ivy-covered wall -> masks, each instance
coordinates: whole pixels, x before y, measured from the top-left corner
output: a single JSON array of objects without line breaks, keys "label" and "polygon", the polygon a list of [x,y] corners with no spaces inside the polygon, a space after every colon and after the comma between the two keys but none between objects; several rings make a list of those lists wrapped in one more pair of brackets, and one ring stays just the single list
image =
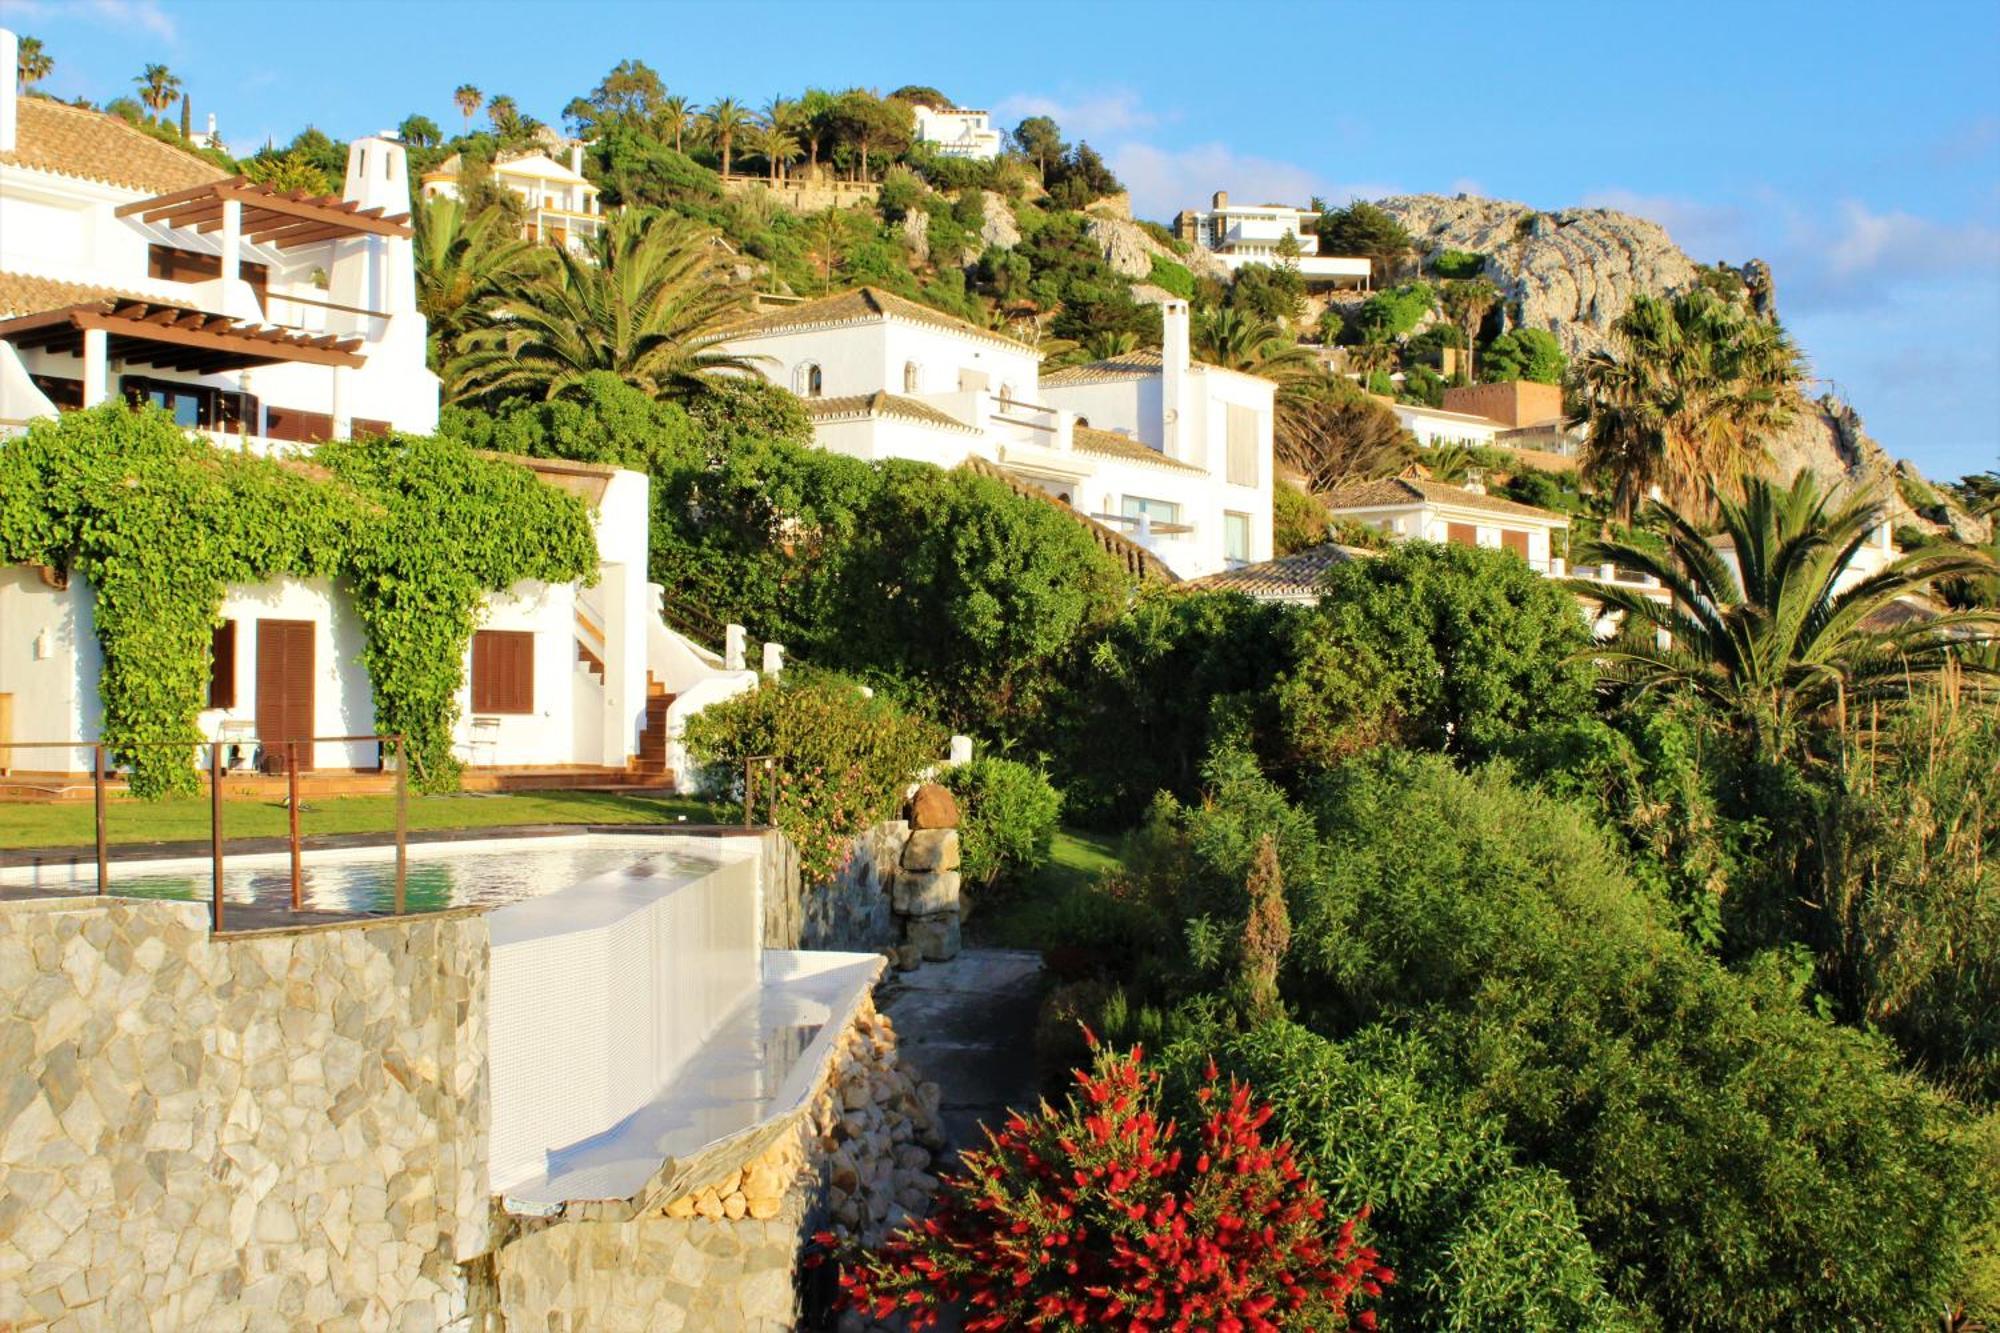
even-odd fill
[{"label": "ivy-covered wall", "polygon": [[368,638],[365,656],[379,730],[406,734],[420,784],[449,787],[458,769],[449,747],[465,654],[482,598],[524,580],[563,582],[595,578],[596,558],[588,511],[578,498],[542,484],[528,469],[438,437],[396,437],[330,443],[302,462],[225,452],[179,429],[163,411],[110,405],[33,424],[24,436],[0,443],[0,562],[43,564],[88,579],[95,592],[95,628],[102,650],[103,737],[130,772],[134,792],[149,795],[191,790],[198,780],[191,760],[208,679],[210,637],[226,587],[284,575],[333,577],[350,593]]}]

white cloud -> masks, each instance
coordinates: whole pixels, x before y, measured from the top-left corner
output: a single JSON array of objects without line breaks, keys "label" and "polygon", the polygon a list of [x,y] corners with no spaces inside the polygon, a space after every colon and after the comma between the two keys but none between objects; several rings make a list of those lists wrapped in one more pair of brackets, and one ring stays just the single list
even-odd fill
[{"label": "white cloud", "polygon": [[1056,122],[1066,140],[1100,140],[1154,127],[1160,119],[1144,107],[1136,92],[1115,88],[1073,99],[1037,94],[1013,94],[999,100],[991,109],[998,126],[1010,129],[1021,120],[1031,116],[1047,116]]},{"label": "white cloud", "polygon": [[1215,190],[1226,190],[1239,202],[1286,202],[1302,207],[1316,194],[1335,204],[1397,192],[1393,186],[1366,183],[1340,184],[1297,164],[1240,153],[1218,142],[1181,149],[1163,149],[1150,144],[1132,142],[1119,145],[1106,155],[1110,165],[1131,192],[1135,216],[1165,219],[1184,208],[1204,205]]},{"label": "white cloud", "polygon": [[171,43],[178,40],[177,25],[155,0],[76,0],[60,5],[52,4],[45,0],[0,0],[0,18],[12,23],[22,20],[45,22],[56,17],[81,18],[96,26],[126,30],[139,29]]}]

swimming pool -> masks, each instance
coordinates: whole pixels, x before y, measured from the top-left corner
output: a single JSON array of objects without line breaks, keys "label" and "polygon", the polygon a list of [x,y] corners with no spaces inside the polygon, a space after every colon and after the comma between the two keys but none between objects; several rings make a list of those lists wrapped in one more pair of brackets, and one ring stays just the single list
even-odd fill
[{"label": "swimming pool", "polygon": [[[405,891],[407,912],[470,906],[495,907],[532,898],[602,876],[683,879],[715,870],[720,857],[699,854],[682,836],[583,833],[513,838],[409,844]],[[379,846],[306,851],[302,876],[303,906],[310,911],[385,912],[394,910],[395,848]],[[211,864],[205,857],[113,862],[110,889],[118,895],[206,901],[211,891]],[[224,862],[224,895],[226,903],[289,906],[291,889],[289,853],[229,855]],[[0,885],[52,894],[95,892],[95,863],[85,859],[0,868]]]}]

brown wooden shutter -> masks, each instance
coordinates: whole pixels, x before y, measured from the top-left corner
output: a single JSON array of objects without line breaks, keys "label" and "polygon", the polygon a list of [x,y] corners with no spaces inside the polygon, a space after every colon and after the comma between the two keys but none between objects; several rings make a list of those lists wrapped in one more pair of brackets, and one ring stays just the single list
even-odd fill
[{"label": "brown wooden shutter", "polygon": [[475,633],[472,649],[472,711],[477,714],[526,714],[534,711],[534,636],[533,632],[485,630]]},{"label": "brown wooden shutter", "polygon": [[332,439],[334,419],[329,415],[269,404],[266,408],[266,436],[273,439],[304,443],[317,443]]},{"label": "brown wooden shutter", "polygon": [[1447,537],[1449,542],[1469,546],[1477,546],[1476,526],[1472,524],[1456,523],[1448,523],[1447,528]]},{"label": "brown wooden shutter", "polygon": [[1516,553],[1524,560],[1529,559],[1529,534],[1524,531],[1501,529],[1501,547]]},{"label": "brown wooden shutter", "polygon": [[313,733],[315,668],[314,663],[315,622],[260,619],[257,623],[256,715],[258,736],[264,747],[264,765],[268,771],[283,771],[286,741],[300,742],[299,765],[302,771],[313,767],[312,746],[308,743]]},{"label": "brown wooden shutter", "polygon": [[236,645],[237,621],[226,620],[211,630],[211,670],[207,707],[225,709],[236,707]]}]

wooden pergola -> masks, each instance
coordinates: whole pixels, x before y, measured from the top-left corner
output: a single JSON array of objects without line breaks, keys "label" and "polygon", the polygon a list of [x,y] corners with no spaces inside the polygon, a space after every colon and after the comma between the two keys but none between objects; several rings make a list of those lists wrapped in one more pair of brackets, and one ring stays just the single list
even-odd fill
[{"label": "wooden pergola", "polygon": [[386,215],[384,208],[362,209],[358,204],[328,196],[312,196],[301,190],[282,192],[239,175],[124,205],[115,210],[118,217],[138,216],[144,223],[205,233],[224,229],[232,204],[240,217],[240,239],[282,249],[365,235],[410,238],[409,214]]},{"label": "wooden pergola", "polygon": [[18,348],[35,348],[87,357],[86,340],[91,333],[103,333],[107,358],[199,375],[295,361],[348,369],[363,366],[362,339],[310,334],[250,323],[186,307],[138,299],[102,299],[0,321],[0,338]]}]

